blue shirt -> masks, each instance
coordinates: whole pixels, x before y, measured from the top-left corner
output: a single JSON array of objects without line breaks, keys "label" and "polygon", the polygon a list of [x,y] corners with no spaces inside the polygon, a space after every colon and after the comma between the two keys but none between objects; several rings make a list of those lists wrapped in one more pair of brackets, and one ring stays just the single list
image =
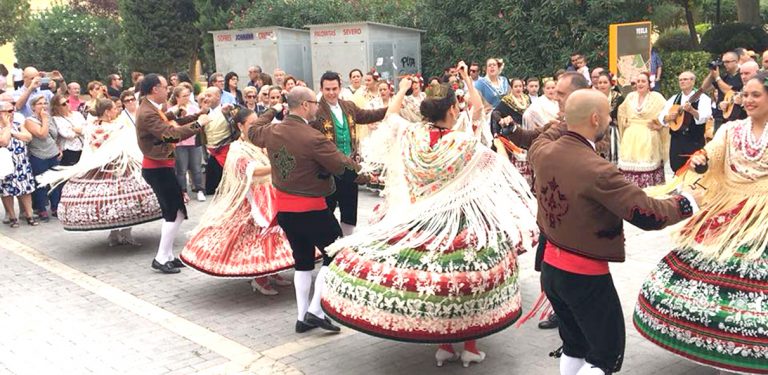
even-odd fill
[{"label": "blue shirt", "polygon": [[[47,102],[50,103],[51,98],[55,95],[49,90],[42,90],[38,87],[28,98],[27,102],[18,112],[27,117],[31,117],[33,113],[31,105],[32,100],[42,95],[45,97]],[[15,101],[19,99],[28,88],[24,86],[19,89],[14,91],[12,95]]]},{"label": "blue shirt", "polygon": [[495,88],[487,77],[487,76],[481,78],[474,82],[475,87],[480,93],[484,100],[490,104],[495,109],[499,104],[501,100],[510,90],[510,86],[508,81],[505,77],[501,76],[498,77],[499,87]]},{"label": "blue shirt", "polygon": [[222,91],[221,102],[222,106],[224,104],[230,104],[234,105],[238,103],[234,95],[226,91]]}]

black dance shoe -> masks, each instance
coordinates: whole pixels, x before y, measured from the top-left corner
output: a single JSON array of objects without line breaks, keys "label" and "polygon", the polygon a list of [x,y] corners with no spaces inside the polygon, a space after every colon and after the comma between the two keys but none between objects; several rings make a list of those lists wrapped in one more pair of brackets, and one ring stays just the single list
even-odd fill
[{"label": "black dance shoe", "polygon": [[174,267],[172,261],[167,262],[163,264],[159,263],[157,260],[153,260],[152,263],[151,267],[154,269],[166,274],[173,274],[178,273],[181,271],[179,269]]},{"label": "black dance shoe", "polygon": [[298,333],[303,333],[318,327],[315,325],[311,325],[302,321],[297,320],[295,328],[295,332]]},{"label": "black dance shoe", "polygon": [[340,332],[340,327],[334,325],[331,321],[327,316],[324,318],[320,318],[310,312],[306,312],[304,319],[304,323],[309,325],[313,325],[329,331],[336,332]]},{"label": "black dance shoe", "polygon": [[183,268],[187,266],[177,257],[168,263],[170,263],[175,268]]},{"label": "black dance shoe", "polygon": [[558,328],[559,324],[559,319],[556,314],[553,313],[549,315],[549,316],[546,320],[540,321],[538,324],[538,328],[541,329],[553,329]]}]

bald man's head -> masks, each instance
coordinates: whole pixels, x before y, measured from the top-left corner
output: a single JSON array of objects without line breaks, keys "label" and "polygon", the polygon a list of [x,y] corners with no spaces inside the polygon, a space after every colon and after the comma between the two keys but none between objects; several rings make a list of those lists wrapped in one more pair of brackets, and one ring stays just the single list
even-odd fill
[{"label": "bald man's head", "polygon": [[39,76],[39,72],[36,68],[32,67],[26,67],[23,71],[23,78],[25,85],[29,86],[30,82],[35,78]]},{"label": "bald man's head", "polygon": [[221,101],[221,91],[218,87],[214,86],[208,86],[203,93],[203,94],[210,108],[214,108],[218,107]]},{"label": "bald man's head", "polygon": [[309,88],[301,86],[295,86],[286,96],[286,101],[290,112],[307,120],[307,121],[314,121],[316,113],[318,109],[318,102],[315,93]]},{"label": "bald man's head", "polygon": [[610,110],[609,104],[604,94],[596,90],[580,89],[573,92],[566,101],[565,106],[565,119],[569,130],[580,134],[590,140],[597,142],[603,139],[611,121]]},{"label": "bald man's head", "polygon": [[751,60],[746,62],[740,66],[740,76],[744,84],[756,76],[759,70],[759,65],[753,60]]}]

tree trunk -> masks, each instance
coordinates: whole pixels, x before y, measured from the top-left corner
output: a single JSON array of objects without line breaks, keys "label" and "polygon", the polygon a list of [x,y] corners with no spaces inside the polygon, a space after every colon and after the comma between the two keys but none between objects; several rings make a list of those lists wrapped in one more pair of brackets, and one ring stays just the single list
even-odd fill
[{"label": "tree trunk", "polygon": [[758,25],[762,25],[762,22],[760,14],[759,0],[736,0],[738,20],[740,22]]},{"label": "tree trunk", "polygon": [[691,5],[689,1],[684,1],[683,4],[687,24],[689,31],[691,42],[693,47],[698,47],[699,43],[698,35],[696,31],[694,18],[691,9]]}]

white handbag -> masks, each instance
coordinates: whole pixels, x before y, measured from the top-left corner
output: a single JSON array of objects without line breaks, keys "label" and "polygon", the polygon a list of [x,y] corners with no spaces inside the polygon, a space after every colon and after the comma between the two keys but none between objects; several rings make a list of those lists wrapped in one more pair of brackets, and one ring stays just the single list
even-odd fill
[{"label": "white handbag", "polygon": [[5,147],[0,147],[0,177],[4,177],[14,173],[15,169],[15,165],[12,158],[11,152]]}]

